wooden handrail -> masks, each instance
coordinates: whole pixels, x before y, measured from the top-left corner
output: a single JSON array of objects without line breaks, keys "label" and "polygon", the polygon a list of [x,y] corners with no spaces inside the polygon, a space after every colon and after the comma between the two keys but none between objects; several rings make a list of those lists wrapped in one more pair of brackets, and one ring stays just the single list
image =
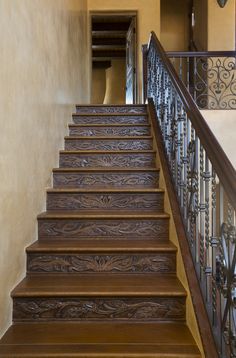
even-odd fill
[{"label": "wooden handrail", "polygon": [[154,104],[153,99],[148,99],[148,108],[154,132],[154,138],[158,151],[161,165],[165,180],[168,195],[174,222],[178,237],[182,239],[179,242],[183,261],[186,268],[186,275],[191,294],[192,300],[196,315],[199,330],[206,358],[219,358],[211,329],[210,323],[208,317],[196,272],[194,268],[194,263],[192,257],[190,248],[188,244],[188,240],[182,219],[181,212],[171,175],[171,172],[168,163],[168,159],[165,152],[165,147]]},{"label": "wooden handrail", "polygon": [[168,57],[173,57],[177,58],[184,57],[208,57],[236,57],[236,51],[168,51],[166,53]]},{"label": "wooden handrail", "polygon": [[165,67],[182,102],[196,133],[202,144],[215,170],[234,209],[236,210],[236,172],[234,168],[225,153],[203,117],[200,112],[196,104],[185,86],[177,74],[168,56],[165,52],[155,33],[151,31],[151,34],[148,46],[148,51],[149,51],[151,42],[153,42],[157,52]]}]

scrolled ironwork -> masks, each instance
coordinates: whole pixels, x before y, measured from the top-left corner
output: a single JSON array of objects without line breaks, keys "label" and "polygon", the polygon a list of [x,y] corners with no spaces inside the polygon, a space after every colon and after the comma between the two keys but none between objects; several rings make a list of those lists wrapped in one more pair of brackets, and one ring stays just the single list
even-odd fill
[{"label": "scrolled ironwork", "polygon": [[[206,124],[196,104],[216,108],[231,108],[236,107],[235,97],[231,103],[230,95],[235,96],[236,79],[235,74],[235,61],[227,58],[200,58],[194,61],[196,65],[194,70],[195,76],[195,103],[189,94],[190,82],[185,77],[186,85],[179,78],[174,67],[169,60],[153,32],[147,51],[147,95],[154,105],[162,135],[170,170],[178,199],[187,236],[199,282],[220,358],[236,358],[236,225],[236,173],[222,149]],[[181,72],[186,67],[182,64]],[[225,92],[229,91],[229,97]]]},{"label": "scrolled ironwork", "polygon": [[169,56],[180,77],[186,85],[190,93],[200,109],[207,109],[212,110],[221,109],[228,110],[236,109],[236,53],[227,55],[227,52],[223,53],[211,52],[202,53],[194,52],[187,52],[185,53],[170,53]]}]

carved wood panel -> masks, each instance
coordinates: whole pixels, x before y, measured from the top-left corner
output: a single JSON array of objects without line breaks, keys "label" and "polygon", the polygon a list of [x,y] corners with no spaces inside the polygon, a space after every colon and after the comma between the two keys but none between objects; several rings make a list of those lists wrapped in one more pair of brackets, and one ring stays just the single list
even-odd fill
[{"label": "carved wood panel", "polygon": [[148,127],[139,127],[135,126],[129,127],[118,127],[120,126],[114,127],[108,127],[110,126],[104,127],[95,127],[89,126],[91,127],[70,127],[70,135],[77,136],[82,136],[86,137],[93,136],[146,136],[150,135],[150,128]]},{"label": "carved wood panel", "polygon": [[118,116],[114,115],[108,116],[101,116],[97,115],[93,116],[80,115],[78,116],[74,115],[73,118],[73,122],[77,124],[128,124],[148,124],[147,116],[145,115],[140,115],[134,116],[136,115],[128,116],[130,115]]},{"label": "carved wood panel", "polygon": [[140,106],[136,107],[130,106],[76,106],[76,109],[77,113],[89,113],[87,114],[94,113],[129,113],[140,114],[147,113],[147,107],[145,106]]},{"label": "carved wood panel", "polygon": [[71,167],[69,168],[77,167],[155,167],[155,159],[153,153],[119,153],[109,154],[111,153],[103,154],[66,154],[60,153],[60,167]]},{"label": "carved wood panel", "polygon": [[163,193],[47,193],[47,210],[97,210],[99,209],[104,210],[133,210],[150,210],[158,212],[163,212]]},{"label": "carved wood panel", "polygon": [[145,219],[129,219],[125,220],[121,219],[113,219],[107,220],[103,219],[97,220],[83,219],[79,220],[73,219],[40,219],[38,224],[39,228],[39,238],[53,238],[57,239],[64,238],[73,238],[77,239],[84,238],[112,238],[116,239],[128,237],[134,239],[153,238],[161,240],[168,239],[168,219],[162,219],[151,220]]},{"label": "carved wood panel", "polygon": [[109,172],[111,173],[61,173],[55,172],[53,176],[54,183],[54,187],[69,187],[73,188],[78,187],[91,187],[91,185],[98,187],[132,187],[150,187],[150,188],[158,186],[159,172],[150,172],[146,172],[134,173],[121,172],[117,173]]},{"label": "carved wood panel", "polygon": [[118,273],[174,273],[176,268],[176,257],[175,253],[137,254],[80,254],[38,254],[28,254],[28,260],[27,264],[28,272],[35,273],[80,273],[97,273],[101,272]]},{"label": "carved wood panel", "polygon": [[111,153],[103,154],[64,154],[60,153],[60,166],[65,168],[88,167],[149,167],[155,167],[154,153],[119,153],[109,154]]},{"label": "carved wood panel", "polygon": [[55,299],[53,298],[38,299],[40,298],[29,299],[25,298],[14,298],[13,317],[14,321],[32,321],[55,320],[61,321],[66,320],[126,320],[130,321],[133,320],[143,321],[160,320],[164,321],[169,320],[181,321],[185,319],[185,299],[177,297],[173,298],[164,297],[160,298],[102,298],[104,299],[94,298],[89,299],[77,298],[69,299],[67,298],[59,297]]},{"label": "carved wood panel", "polygon": [[68,150],[148,150],[152,149],[152,140],[148,139],[144,139],[138,140],[135,139],[131,140],[107,140],[91,139],[93,140],[85,139],[77,139],[79,140],[71,139],[66,139],[65,142],[65,149]]}]

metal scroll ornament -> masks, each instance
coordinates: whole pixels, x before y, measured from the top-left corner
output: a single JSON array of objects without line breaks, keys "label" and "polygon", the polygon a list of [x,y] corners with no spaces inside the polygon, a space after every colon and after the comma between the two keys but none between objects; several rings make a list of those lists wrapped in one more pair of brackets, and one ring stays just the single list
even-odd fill
[{"label": "metal scroll ornament", "polygon": [[217,0],[218,3],[221,8],[223,8],[226,4],[228,0]]}]

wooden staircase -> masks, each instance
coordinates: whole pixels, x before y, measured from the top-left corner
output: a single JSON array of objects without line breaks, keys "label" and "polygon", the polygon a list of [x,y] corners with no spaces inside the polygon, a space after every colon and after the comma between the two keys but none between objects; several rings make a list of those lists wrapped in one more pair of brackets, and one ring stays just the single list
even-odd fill
[{"label": "wooden staircase", "polygon": [[73,115],[74,124],[69,125],[69,136],[65,138],[65,150],[60,152],[60,167],[53,170],[53,189],[47,190],[47,211],[38,216],[38,241],[27,248],[27,277],[12,291],[13,305],[13,324],[0,342],[0,357],[69,357],[107,358],[116,357],[201,358],[200,353],[185,321],[186,315],[185,309],[186,293],[176,275],[176,248],[169,240],[169,217],[164,211],[164,190],[158,187],[159,171],[156,165],[156,153],[153,146],[152,129],[148,118],[146,106],[77,106],[77,113]]}]

